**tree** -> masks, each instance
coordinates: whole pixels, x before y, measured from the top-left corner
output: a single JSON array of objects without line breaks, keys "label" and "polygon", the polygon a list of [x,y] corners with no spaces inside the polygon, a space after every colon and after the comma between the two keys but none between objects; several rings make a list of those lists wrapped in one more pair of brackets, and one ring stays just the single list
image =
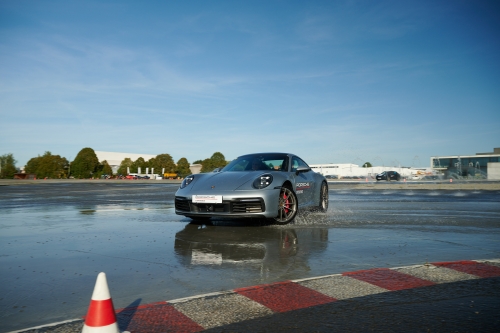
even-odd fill
[{"label": "tree", "polygon": [[128,168],[130,169],[133,163],[133,161],[129,158],[125,158],[121,163],[117,171],[117,174],[120,175],[126,175],[128,174],[127,169]]},{"label": "tree", "polygon": [[223,154],[219,152],[215,152],[210,159],[215,167],[223,167],[227,165],[227,163]]},{"label": "tree", "polygon": [[202,173],[211,172],[216,168],[212,166],[212,163],[210,159],[208,158],[206,159],[204,159],[201,163],[202,167],[200,171]]},{"label": "tree", "polygon": [[158,174],[162,171],[161,170],[157,170],[155,167],[156,163],[156,158],[152,158],[147,161],[148,168],[149,167],[151,171],[152,174],[156,169],[156,173]]},{"label": "tree", "polygon": [[105,160],[104,160],[97,166],[96,170],[93,175],[94,178],[101,178],[101,176],[106,175],[110,176],[113,175],[112,169],[108,162]]},{"label": "tree", "polygon": [[83,148],[77,155],[75,159],[71,164],[71,174],[76,178],[90,178],[94,176],[94,173],[98,171],[99,162],[94,150],[91,148]]},{"label": "tree", "polygon": [[145,161],[143,157],[139,157],[136,161],[133,162],[131,168],[130,166],[130,171],[136,173],[138,173],[139,168],[141,168],[141,173],[145,173],[145,170],[147,166],[147,162]]},{"label": "tree", "polygon": [[40,163],[41,156],[39,155],[38,157],[32,158],[29,160],[25,166],[25,172],[27,173],[36,174],[36,172]]},{"label": "tree", "polygon": [[58,155],[52,155],[50,151],[46,151],[42,156],[35,157],[30,159],[25,167],[26,174],[27,173],[35,174],[37,178],[52,178],[56,179],[67,178],[68,176],[69,163],[67,159]]},{"label": "tree", "polygon": [[161,154],[156,156],[154,163],[151,167],[154,168],[155,172],[159,174],[161,174],[163,170],[163,168],[165,173],[176,173],[177,168],[170,154]]},{"label": "tree", "polygon": [[3,179],[12,179],[17,171],[15,165],[18,162],[14,159],[13,154],[9,153],[10,154],[5,154],[1,156],[0,157],[0,178]]},{"label": "tree", "polygon": [[191,174],[190,168],[190,165],[187,159],[183,157],[184,158],[179,159],[177,163],[177,167],[176,172],[179,177],[183,178],[190,174]]},{"label": "tree", "polygon": [[203,161],[201,160],[197,160],[192,163],[194,164],[202,164]]},{"label": "tree", "polygon": [[201,172],[210,172],[217,168],[223,167],[227,165],[227,163],[223,154],[219,152],[215,152],[211,157],[211,158],[203,160],[201,164],[202,164]]},{"label": "tree", "polygon": [[363,165],[364,168],[372,167],[372,164],[369,162],[365,162]]},{"label": "tree", "polygon": [[101,164],[101,171],[103,175],[109,175],[109,176],[113,175],[112,169],[108,162],[105,159]]}]

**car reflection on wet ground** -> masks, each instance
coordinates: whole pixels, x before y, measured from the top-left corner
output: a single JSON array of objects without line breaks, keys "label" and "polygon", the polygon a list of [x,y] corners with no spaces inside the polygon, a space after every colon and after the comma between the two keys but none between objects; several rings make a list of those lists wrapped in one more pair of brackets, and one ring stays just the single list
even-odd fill
[{"label": "car reflection on wet ground", "polygon": [[118,308],[267,283],[380,267],[395,267],[429,262],[496,258],[500,257],[500,191],[410,190],[355,190],[330,188],[330,208],[327,215],[313,212],[302,212],[293,224],[282,226],[270,225],[263,221],[218,219],[209,224],[196,224],[184,217],[175,215],[173,207],[176,184],[59,184],[0,187],[0,292],[0,332],[19,329],[85,316],[97,273],[106,272],[114,304]]},{"label": "car reflection on wet ground", "polygon": [[[253,267],[253,271],[260,271],[261,279],[272,277],[290,278],[287,273],[302,269],[307,270],[309,256],[322,252],[327,248],[328,236],[328,228],[322,228],[317,229],[269,228],[263,234],[261,228],[249,227],[242,229],[233,226],[213,225],[201,225],[190,223],[181,231],[176,234],[175,243],[175,252],[180,262],[184,265],[209,265],[218,266],[222,269],[238,269],[238,266]],[[299,238],[301,243],[299,252]]]}]

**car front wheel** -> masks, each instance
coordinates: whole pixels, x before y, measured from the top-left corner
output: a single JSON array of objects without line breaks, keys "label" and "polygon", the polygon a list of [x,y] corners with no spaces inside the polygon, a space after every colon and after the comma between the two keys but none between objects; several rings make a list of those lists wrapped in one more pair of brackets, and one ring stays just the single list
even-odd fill
[{"label": "car front wheel", "polygon": [[297,213],[298,203],[296,195],[293,191],[286,187],[282,187],[279,194],[278,211],[278,215],[274,219],[275,223],[282,225],[290,223],[295,217]]}]

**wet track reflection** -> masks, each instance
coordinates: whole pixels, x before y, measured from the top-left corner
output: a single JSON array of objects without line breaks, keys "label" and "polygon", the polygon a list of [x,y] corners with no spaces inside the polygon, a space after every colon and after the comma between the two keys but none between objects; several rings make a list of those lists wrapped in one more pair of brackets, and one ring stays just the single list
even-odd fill
[{"label": "wet track reflection", "polygon": [[173,208],[174,194],[178,185],[157,183],[139,184],[123,183],[97,184],[6,186],[0,188],[0,333],[80,317],[86,313],[97,274],[102,271],[106,272],[115,308],[161,301],[254,285],[380,267],[394,267],[437,261],[500,258],[500,191],[379,190],[338,190],[332,185],[330,192],[330,207],[327,214],[308,212],[300,213],[293,224],[282,226],[269,225],[262,221],[219,219],[209,224],[195,224],[189,219],[176,215]]},{"label": "wet track reflection", "polygon": [[[243,265],[246,269],[252,269],[255,274],[260,274],[262,279],[269,280],[269,279],[290,278],[295,270],[308,270],[308,258],[324,251],[328,245],[328,228],[310,229],[278,228],[269,228],[264,234],[260,228],[244,226],[240,227],[209,225],[202,225],[190,223],[181,231],[176,234],[175,245],[175,252],[180,263],[187,266],[206,266],[216,269],[229,270]],[[299,247],[299,242],[304,245]]]}]

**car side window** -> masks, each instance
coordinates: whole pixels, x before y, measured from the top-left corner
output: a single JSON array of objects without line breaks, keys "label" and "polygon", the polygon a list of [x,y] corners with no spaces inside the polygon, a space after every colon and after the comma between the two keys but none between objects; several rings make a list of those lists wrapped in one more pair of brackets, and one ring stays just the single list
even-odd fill
[{"label": "car side window", "polygon": [[292,170],[293,172],[297,170],[297,168],[301,167],[308,168],[310,167],[304,162],[304,161],[299,158],[295,156],[292,159]]}]

